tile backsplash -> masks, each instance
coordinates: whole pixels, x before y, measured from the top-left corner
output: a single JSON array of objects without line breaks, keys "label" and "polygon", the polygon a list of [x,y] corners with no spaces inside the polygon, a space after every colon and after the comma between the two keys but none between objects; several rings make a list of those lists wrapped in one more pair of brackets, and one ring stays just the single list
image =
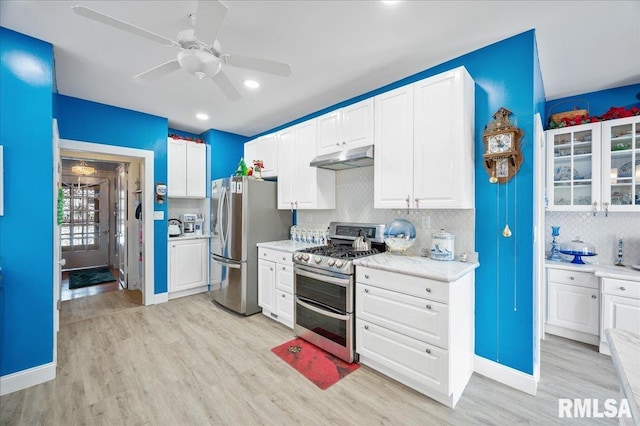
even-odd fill
[{"label": "tile backsplash", "polygon": [[598,212],[595,216],[590,212],[563,212],[551,211],[546,213],[545,238],[545,251],[549,251],[551,247],[551,226],[560,226],[560,236],[556,238],[559,243],[570,241],[578,237],[583,241],[594,245],[598,255],[591,257],[583,257],[584,262],[605,265],[611,265],[615,263],[617,255],[618,241],[621,237],[623,241],[623,261],[625,265],[640,264],[640,213],[632,213],[610,212],[607,218],[603,212]]},{"label": "tile backsplash", "polygon": [[[422,248],[431,249],[431,234],[444,229],[455,234],[455,246],[456,260],[461,253],[469,253],[474,251],[474,239],[475,211],[470,209],[466,210],[441,210],[373,209],[374,200],[373,167],[363,167],[338,171],[336,175],[336,210],[298,210],[298,224],[302,226],[317,227],[327,227],[331,221],[373,223],[379,223],[384,224],[396,218],[403,218],[409,220],[416,228],[417,233],[416,242],[406,253],[419,256]],[[427,217],[430,224],[427,230],[422,228],[423,217]]]}]

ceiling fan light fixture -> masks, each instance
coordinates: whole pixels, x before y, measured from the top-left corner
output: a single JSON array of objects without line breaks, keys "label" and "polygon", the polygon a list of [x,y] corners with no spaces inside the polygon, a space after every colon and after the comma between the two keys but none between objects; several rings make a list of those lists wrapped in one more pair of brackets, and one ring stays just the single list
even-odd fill
[{"label": "ceiling fan light fixture", "polygon": [[219,58],[210,53],[199,50],[183,50],[178,53],[178,62],[183,69],[189,73],[201,79],[215,76],[220,71],[222,64]]}]

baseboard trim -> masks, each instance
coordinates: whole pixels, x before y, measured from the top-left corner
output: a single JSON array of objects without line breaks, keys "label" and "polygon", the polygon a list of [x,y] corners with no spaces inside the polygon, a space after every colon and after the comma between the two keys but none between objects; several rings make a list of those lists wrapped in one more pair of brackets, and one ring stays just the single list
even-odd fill
[{"label": "baseboard trim", "polygon": [[167,303],[169,299],[167,291],[166,293],[154,294],[152,300],[152,304],[156,304]]},{"label": "baseboard trim", "polygon": [[168,298],[169,300],[177,298],[182,297],[188,296],[208,291],[208,287],[209,286],[205,285],[204,286],[200,286],[195,288],[183,290],[177,292],[169,293]]},{"label": "baseboard trim", "polygon": [[531,395],[536,396],[538,380],[532,375],[527,374],[477,355],[474,355],[474,372],[501,383]]},{"label": "baseboard trim", "polygon": [[33,386],[52,380],[56,378],[56,364],[52,362],[52,363],[45,364],[0,377],[0,396],[1,396]]}]

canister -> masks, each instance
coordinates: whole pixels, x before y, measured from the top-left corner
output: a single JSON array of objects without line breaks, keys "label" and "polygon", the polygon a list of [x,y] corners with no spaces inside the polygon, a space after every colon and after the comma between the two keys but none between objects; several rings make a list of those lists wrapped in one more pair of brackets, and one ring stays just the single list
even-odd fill
[{"label": "canister", "polygon": [[454,234],[453,234],[442,229],[440,231],[433,234],[432,239],[431,258],[435,260],[448,261],[454,260]]}]

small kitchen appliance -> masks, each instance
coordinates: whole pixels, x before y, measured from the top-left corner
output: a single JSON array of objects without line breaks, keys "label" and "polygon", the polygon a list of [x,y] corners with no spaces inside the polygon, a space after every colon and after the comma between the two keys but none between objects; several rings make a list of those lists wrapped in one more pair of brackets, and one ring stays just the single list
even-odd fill
[{"label": "small kitchen appliance", "polygon": [[197,217],[194,226],[195,235],[199,236],[203,234],[203,228],[204,218],[202,214],[198,212]]},{"label": "small kitchen appliance", "polygon": [[174,218],[168,220],[168,228],[169,236],[172,237],[176,237],[182,235],[182,222],[179,220]]},{"label": "small kitchen appliance", "polygon": [[[319,246],[297,251],[293,254],[294,268],[294,331],[296,335],[348,362],[353,362],[357,357],[355,350],[355,267],[352,260],[386,251],[383,236],[385,224],[331,222],[329,229],[329,237],[331,245]],[[365,238],[370,245],[369,250],[362,250]]]},{"label": "small kitchen appliance", "polygon": [[197,214],[193,213],[186,213],[181,215],[181,219],[183,224],[183,232],[186,234],[191,234],[195,232],[195,226],[197,218]]}]

